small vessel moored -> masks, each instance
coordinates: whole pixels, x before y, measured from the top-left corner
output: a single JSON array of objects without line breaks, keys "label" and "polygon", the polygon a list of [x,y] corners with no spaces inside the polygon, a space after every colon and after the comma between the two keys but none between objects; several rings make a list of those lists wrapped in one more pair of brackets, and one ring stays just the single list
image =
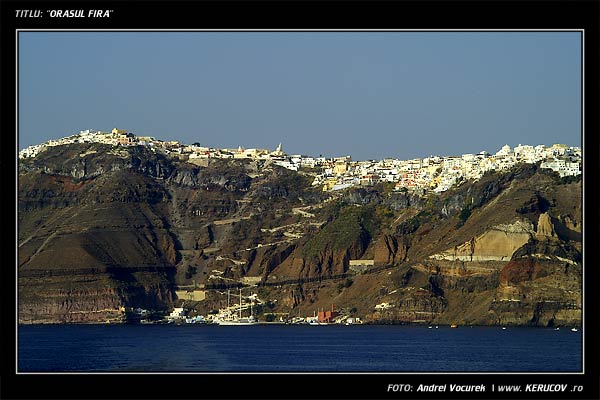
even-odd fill
[{"label": "small vessel moored", "polygon": [[252,316],[248,317],[239,318],[235,317],[231,319],[227,319],[221,320],[217,323],[220,325],[226,326],[231,325],[253,325],[258,324],[258,321]]},{"label": "small vessel moored", "polygon": [[[222,326],[245,325],[254,325],[259,324],[257,320],[252,314],[252,301],[250,304],[250,317],[242,317],[242,301],[241,288],[240,293],[239,314],[238,316],[230,314],[228,314],[224,317],[217,320],[217,324]],[[228,293],[228,305],[229,303],[229,291]]]}]

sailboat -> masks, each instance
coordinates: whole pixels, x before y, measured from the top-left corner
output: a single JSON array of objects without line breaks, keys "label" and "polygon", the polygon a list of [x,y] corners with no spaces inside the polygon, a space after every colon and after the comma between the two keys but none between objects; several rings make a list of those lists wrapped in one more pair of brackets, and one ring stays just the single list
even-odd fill
[{"label": "sailboat", "polygon": [[239,298],[240,296],[239,311],[239,316],[231,315],[231,314],[226,318],[220,319],[218,322],[219,325],[254,325],[259,323],[252,314],[252,301],[250,304],[250,317],[242,317],[242,298],[241,289],[240,287]]}]

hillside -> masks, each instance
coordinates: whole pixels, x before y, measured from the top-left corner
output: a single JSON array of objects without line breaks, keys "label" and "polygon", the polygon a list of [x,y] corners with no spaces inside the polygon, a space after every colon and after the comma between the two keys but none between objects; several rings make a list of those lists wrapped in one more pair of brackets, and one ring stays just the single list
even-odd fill
[{"label": "hillside", "polygon": [[164,312],[181,303],[195,312],[205,314],[224,306],[227,288],[250,284],[259,285],[244,291],[254,292],[266,302],[258,310],[260,314],[306,316],[335,304],[336,309],[371,322],[540,325],[576,325],[581,323],[582,231],[581,179],[563,178],[533,165],[520,165],[508,171],[488,173],[476,182],[465,182],[441,194],[419,195],[394,191],[382,184],[325,193],[312,186],[311,172],[293,172],[264,161],[208,159],[193,164],[183,157],[155,153],[142,147],[122,148],[96,144],[74,144],[54,147],[19,163],[18,234],[19,321],[23,323],[124,321],[123,310],[140,307]]}]

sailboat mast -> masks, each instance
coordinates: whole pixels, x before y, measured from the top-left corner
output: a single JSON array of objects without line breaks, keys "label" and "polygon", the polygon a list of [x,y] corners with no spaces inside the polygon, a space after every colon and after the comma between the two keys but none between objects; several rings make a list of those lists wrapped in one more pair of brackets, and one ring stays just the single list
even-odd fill
[{"label": "sailboat mast", "polygon": [[242,300],[241,287],[239,291],[240,295],[240,304],[239,313],[239,317],[241,320],[242,312]]}]

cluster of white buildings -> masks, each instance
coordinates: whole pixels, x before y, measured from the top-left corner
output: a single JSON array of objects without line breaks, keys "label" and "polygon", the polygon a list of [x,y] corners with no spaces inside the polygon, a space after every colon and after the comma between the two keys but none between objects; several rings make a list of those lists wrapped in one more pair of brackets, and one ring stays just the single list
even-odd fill
[{"label": "cluster of white buildings", "polygon": [[190,145],[174,141],[164,141],[146,136],[138,136],[124,130],[115,128],[110,132],[104,132],[88,129],[71,136],[28,147],[19,152],[19,159],[33,157],[49,147],[75,143],[101,143],[116,146],[147,146],[153,150],[168,154],[178,155],[190,161],[197,159],[218,158],[271,160],[273,163],[294,171],[306,168],[318,171],[312,185],[322,187],[324,191],[338,190],[358,185],[366,186],[381,182],[388,182],[394,185],[394,190],[412,190],[444,192],[457,182],[470,179],[477,180],[487,171],[508,169],[519,163],[541,163],[541,168],[554,169],[561,177],[581,175],[581,148],[557,144],[548,147],[544,145],[533,146],[520,144],[512,149],[507,144],[494,154],[483,151],[477,154],[465,154],[458,156],[431,156],[426,158],[406,160],[390,159],[362,161],[352,161],[350,156],[329,158],[298,155],[288,155],[283,152],[281,143],[274,151],[265,149],[251,148],[223,149],[201,146],[198,142]]},{"label": "cluster of white buildings", "polygon": [[479,180],[487,171],[508,169],[519,163],[536,163],[541,162],[540,166],[558,172],[561,177],[581,175],[581,148],[557,144],[547,147],[543,145],[533,146],[520,144],[513,149],[507,144],[494,154],[483,151],[477,154],[464,154],[460,156],[433,156],[421,159],[404,160],[388,159],[377,161],[365,161],[355,162],[337,159],[331,161],[330,166],[317,176],[313,185],[323,185],[324,190],[336,190],[356,185],[368,185],[380,182],[393,182],[395,190],[416,190],[440,192],[446,191],[454,184],[463,180]]},{"label": "cluster of white buildings", "polygon": [[49,147],[78,143],[101,143],[115,146],[119,145],[126,146],[135,146],[139,145],[148,146],[152,146],[161,141],[157,141],[152,137],[137,136],[124,130],[115,128],[110,132],[104,132],[91,129],[81,131],[77,134],[55,140],[50,140],[44,143],[30,146],[20,151],[18,155],[20,159],[34,157]]},{"label": "cluster of white buildings", "polygon": [[34,157],[49,147],[78,143],[100,143],[115,146],[147,146],[154,150],[167,154],[171,153],[183,155],[190,159],[215,158],[258,159],[272,159],[284,166],[290,166],[285,154],[282,150],[281,143],[275,151],[254,148],[246,149],[239,147],[235,149],[220,149],[202,146],[197,143],[189,145],[174,141],[164,141],[148,136],[138,136],[125,130],[115,128],[110,132],[104,132],[91,129],[81,131],[77,134],[55,140],[50,140],[44,143],[30,146],[20,151],[18,155],[20,159]]}]

